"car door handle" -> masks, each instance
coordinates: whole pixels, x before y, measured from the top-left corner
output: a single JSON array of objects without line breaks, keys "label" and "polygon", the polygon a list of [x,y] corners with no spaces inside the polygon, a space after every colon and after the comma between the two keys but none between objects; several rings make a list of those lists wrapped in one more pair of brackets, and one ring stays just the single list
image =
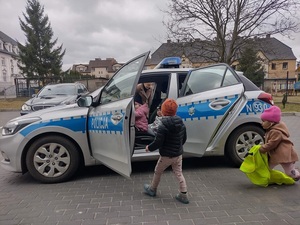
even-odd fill
[{"label": "car door handle", "polygon": [[230,101],[226,99],[219,99],[221,100],[216,100],[210,103],[209,106],[214,109],[220,109],[228,105],[229,103],[230,105]]}]

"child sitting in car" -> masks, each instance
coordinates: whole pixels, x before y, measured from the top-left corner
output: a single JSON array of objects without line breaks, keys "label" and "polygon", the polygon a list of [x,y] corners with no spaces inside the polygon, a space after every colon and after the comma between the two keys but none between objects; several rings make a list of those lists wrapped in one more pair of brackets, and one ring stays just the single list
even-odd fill
[{"label": "child sitting in car", "polygon": [[137,130],[143,132],[147,132],[148,130],[148,119],[147,117],[149,113],[149,108],[147,103],[143,104],[143,105],[137,102],[134,103],[135,109],[135,126]]},{"label": "child sitting in car", "polygon": [[152,121],[154,122],[148,125],[149,130],[151,130],[156,136],[157,130],[158,128],[161,123],[162,115],[161,110],[161,106],[162,102],[157,108],[155,119],[156,120]]}]

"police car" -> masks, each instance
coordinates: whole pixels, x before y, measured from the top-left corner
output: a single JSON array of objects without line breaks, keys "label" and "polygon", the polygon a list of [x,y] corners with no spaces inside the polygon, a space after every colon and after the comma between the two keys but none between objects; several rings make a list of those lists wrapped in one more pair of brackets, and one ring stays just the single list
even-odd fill
[{"label": "police car", "polygon": [[229,158],[234,165],[239,166],[248,150],[255,144],[262,144],[264,132],[260,124],[260,114],[273,103],[271,95],[261,90],[245,77],[236,73],[228,64],[216,64],[195,69],[177,68],[169,68],[168,60],[164,61],[157,69],[149,70],[142,70],[150,52],[146,52],[127,62],[108,82],[105,86],[98,90],[99,94],[83,96],[78,100],[77,104],[53,107],[35,112],[10,120],[2,129],[2,134],[0,138],[0,151],[3,158],[1,164],[4,169],[15,172],[29,172],[36,180],[46,183],[53,183],[67,181],[75,174],[81,164],[88,166],[102,164],[129,178],[131,171],[131,162],[137,160],[150,160],[158,157],[158,152],[145,153],[145,145],[153,140],[153,136],[146,133],[136,133],[133,97],[138,83],[153,82],[153,97],[149,115],[155,115],[157,106],[167,97],[176,99],[179,106],[177,114],[182,118],[187,128],[188,139],[184,146],[185,156],[224,155]]}]

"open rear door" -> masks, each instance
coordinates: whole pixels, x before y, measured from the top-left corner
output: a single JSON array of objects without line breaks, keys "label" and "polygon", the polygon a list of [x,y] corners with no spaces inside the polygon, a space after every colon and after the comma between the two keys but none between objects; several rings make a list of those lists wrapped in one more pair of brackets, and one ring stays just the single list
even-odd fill
[{"label": "open rear door", "polygon": [[235,72],[225,64],[217,64],[212,66],[204,67],[190,71],[184,83],[180,96],[177,100],[179,106],[177,114],[182,118],[186,126],[188,137],[184,147],[185,152],[195,156],[202,156],[205,152],[210,142],[219,128],[224,120],[232,115],[229,113],[232,108],[240,99],[244,91],[244,86],[237,78]]},{"label": "open rear door", "polygon": [[150,52],[147,52],[129,61],[113,76],[103,88],[100,93],[98,106],[90,108],[88,119],[88,129],[90,140],[90,144],[93,156],[105,165],[122,175],[130,178],[131,170],[131,157],[133,150],[130,146],[134,146],[130,142],[130,137],[135,134],[134,124],[133,115],[134,117],[133,98],[136,90],[136,86],[142,70]]}]

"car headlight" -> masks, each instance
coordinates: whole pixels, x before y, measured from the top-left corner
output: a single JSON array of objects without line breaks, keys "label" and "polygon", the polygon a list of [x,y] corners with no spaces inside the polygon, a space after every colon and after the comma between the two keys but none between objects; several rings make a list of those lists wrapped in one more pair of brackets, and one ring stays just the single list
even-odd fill
[{"label": "car headlight", "polygon": [[3,125],[2,132],[2,136],[12,135],[19,131],[21,129],[30,124],[38,121],[42,119],[39,117],[32,117],[30,118],[18,119],[14,119],[10,121],[4,126]]},{"label": "car headlight", "polygon": [[26,104],[23,104],[21,108],[23,112],[24,111],[31,111],[31,107]]}]

